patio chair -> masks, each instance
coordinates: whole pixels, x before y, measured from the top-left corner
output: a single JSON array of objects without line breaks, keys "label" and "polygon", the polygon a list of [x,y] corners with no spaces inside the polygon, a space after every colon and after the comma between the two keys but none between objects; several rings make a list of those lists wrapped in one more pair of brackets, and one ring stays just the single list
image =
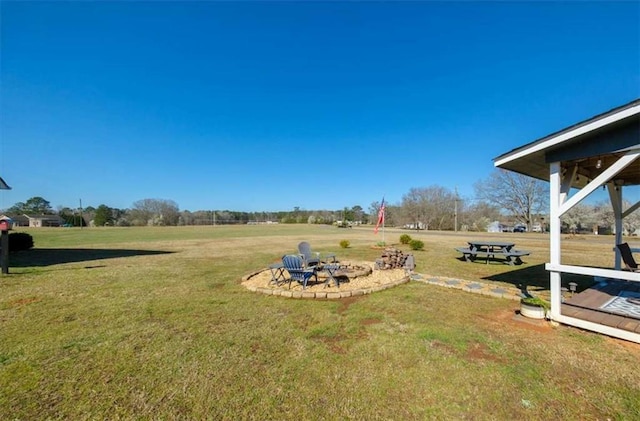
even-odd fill
[{"label": "patio chair", "polygon": [[[307,265],[310,266],[318,265],[324,261],[321,257],[321,254],[317,252],[313,252],[309,243],[305,241],[298,243],[298,251],[303,257]],[[332,263],[336,263],[336,259],[335,254],[326,254],[323,259],[332,259]]]},{"label": "patio chair", "polygon": [[640,268],[639,268],[637,263],[634,258],[631,250],[628,243],[623,243],[616,245],[621,255],[623,261],[628,270],[635,272],[640,272]]},{"label": "patio chair", "polygon": [[306,288],[308,280],[313,276],[317,280],[317,268],[306,266],[303,257],[299,255],[284,255],[282,261],[284,268],[290,275],[289,282],[289,288],[290,288],[292,280],[295,280],[302,284],[304,289]]}]

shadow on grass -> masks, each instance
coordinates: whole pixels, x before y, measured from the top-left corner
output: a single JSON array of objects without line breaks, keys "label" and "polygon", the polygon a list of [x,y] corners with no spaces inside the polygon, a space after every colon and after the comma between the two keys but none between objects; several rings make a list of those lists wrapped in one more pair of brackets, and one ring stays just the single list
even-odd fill
[{"label": "shadow on grass", "polygon": [[[544,264],[540,264],[525,267],[517,266],[516,269],[498,274],[490,275],[481,279],[509,283],[519,288],[524,292],[528,292],[530,288],[537,291],[550,289],[549,274],[546,270]],[[571,274],[566,273],[562,275],[562,286],[569,288],[569,283],[574,281],[577,285],[577,292],[580,292],[591,287],[595,284],[594,278],[590,276]]]},{"label": "shadow on grass", "polygon": [[70,263],[105,259],[138,256],[168,254],[173,252],[163,251],[120,249],[80,249],[76,248],[60,249],[35,249],[13,253],[9,254],[9,267],[40,267],[66,263]]}]

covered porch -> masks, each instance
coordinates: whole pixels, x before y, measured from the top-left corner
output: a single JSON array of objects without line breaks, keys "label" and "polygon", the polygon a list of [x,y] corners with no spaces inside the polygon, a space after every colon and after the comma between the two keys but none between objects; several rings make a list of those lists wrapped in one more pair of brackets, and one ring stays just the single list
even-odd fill
[{"label": "covered porch", "polygon": [[[499,156],[493,161],[496,167],[524,174],[550,183],[550,256],[546,268],[550,275],[551,309],[551,318],[561,323],[640,343],[640,331],[637,318],[632,314],[622,316],[602,308],[603,302],[619,296],[621,291],[640,291],[640,274],[622,270],[621,257],[615,245],[623,242],[623,219],[640,208],[637,194],[626,199],[632,202],[630,207],[623,209],[623,192],[627,190],[637,192],[640,182],[640,99],[626,104],[576,124]],[[584,266],[563,264],[562,257],[561,217],[598,188],[606,189],[613,211],[615,223],[611,247],[612,262],[611,267],[592,267],[586,261]],[[599,282],[588,295],[573,297],[564,304],[562,298],[562,274],[573,274],[591,276]]]}]

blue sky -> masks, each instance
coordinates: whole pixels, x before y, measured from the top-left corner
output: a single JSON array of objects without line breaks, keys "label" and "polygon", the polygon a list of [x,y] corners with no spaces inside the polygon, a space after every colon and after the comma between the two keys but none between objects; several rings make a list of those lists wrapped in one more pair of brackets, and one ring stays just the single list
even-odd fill
[{"label": "blue sky", "polygon": [[173,199],[182,210],[228,209],[246,211],[273,211],[294,209],[339,209],[359,205],[366,209],[385,195],[387,202],[398,203],[409,188],[436,185],[458,190],[463,197],[473,199],[473,184],[492,173],[494,157],[560,129],[640,97],[640,2],[78,2],[2,2],[0,6],[1,34],[0,174],[14,190],[0,192],[0,209],[38,195],[50,201],[53,207],[99,206],[126,208],[143,198]]}]

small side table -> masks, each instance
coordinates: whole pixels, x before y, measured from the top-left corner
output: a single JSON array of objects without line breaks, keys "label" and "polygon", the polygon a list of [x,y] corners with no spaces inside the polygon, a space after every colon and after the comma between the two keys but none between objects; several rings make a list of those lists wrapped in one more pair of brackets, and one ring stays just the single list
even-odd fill
[{"label": "small side table", "polygon": [[272,278],[270,282],[270,283],[274,283],[275,285],[279,285],[280,282],[282,282],[286,281],[285,270],[284,265],[281,263],[275,263],[268,266],[271,273]]},{"label": "small side table", "polygon": [[327,276],[324,287],[328,286],[330,281],[333,281],[335,286],[339,288],[339,282],[335,276],[334,276],[340,269],[340,265],[338,264],[324,264],[321,270],[327,274]]}]

